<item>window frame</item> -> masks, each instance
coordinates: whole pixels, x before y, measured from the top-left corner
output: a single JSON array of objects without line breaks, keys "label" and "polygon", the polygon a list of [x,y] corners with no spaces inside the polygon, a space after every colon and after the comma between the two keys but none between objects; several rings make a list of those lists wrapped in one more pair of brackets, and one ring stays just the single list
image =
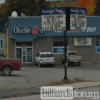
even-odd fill
[{"label": "window frame", "polygon": [[[4,49],[4,41],[5,40],[1,39],[0,39],[0,49]],[[3,48],[1,48],[1,40],[2,40],[3,44]]]},{"label": "window frame", "polygon": [[100,47],[100,46],[96,46],[96,53],[100,53],[100,52],[97,52],[97,47]]},{"label": "window frame", "polygon": [[97,41],[99,41],[100,43],[100,40],[96,40],[96,53],[100,53],[100,52],[97,52],[97,48],[100,47],[100,44],[98,47],[97,45]]},{"label": "window frame", "polygon": [[[60,41],[53,41],[52,44],[52,53],[55,54],[65,54],[63,53],[54,53],[54,48],[65,48],[65,46],[53,46],[53,42],[62,42]],[[67,42],[66,48],[69,52],[68,44],[68,41],[65,42]],[[63,42],[64,42],[64,41],[63,40]]]}]

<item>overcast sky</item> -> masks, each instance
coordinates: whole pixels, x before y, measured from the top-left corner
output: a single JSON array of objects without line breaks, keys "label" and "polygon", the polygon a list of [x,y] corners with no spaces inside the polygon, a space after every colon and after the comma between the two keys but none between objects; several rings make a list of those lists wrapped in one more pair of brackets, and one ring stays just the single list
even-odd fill
[{"label": "overcast sky", "polygon": [[5,2],[5,0],[0,0],[0,4]]}]

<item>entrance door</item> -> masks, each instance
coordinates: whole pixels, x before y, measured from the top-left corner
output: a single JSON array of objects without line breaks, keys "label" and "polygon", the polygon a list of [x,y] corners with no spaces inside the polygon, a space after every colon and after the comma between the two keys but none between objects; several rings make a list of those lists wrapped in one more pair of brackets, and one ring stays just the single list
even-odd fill
[{"label": "entrance door", "polygon": [[32,47],[28,47],[24,46],[26,47],[16,47],[16,58],[20,58],[22,63],[31,63],[33,60],[32,51]]},{"label": "entrance door", "polygon": [[32,48],[28,47],[25,49],[27,50],[26,59],[27,62],[32,62],[32,58],[33,60],[32,55]]},{"label": "entrance door", "polygon": [[21,62],[23,62],[22,53],[22,49],[24,48],[20,47],[18,48],[16,48],[16,58],[22,59],[21,60]]}]

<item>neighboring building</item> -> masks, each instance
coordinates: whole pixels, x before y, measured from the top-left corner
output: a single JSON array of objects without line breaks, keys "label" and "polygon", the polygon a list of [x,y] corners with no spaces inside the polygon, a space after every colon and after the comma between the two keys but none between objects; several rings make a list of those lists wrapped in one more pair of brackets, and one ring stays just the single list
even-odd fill
[{"label": "neighboring building", "polygon": [[[64,52],[64,35],[63,31],[56,31],[58,32],[52,31],[46,31],[42,32],[41,29],[41,17],[20,17],[14,18],[10,17],[9,20],[9,57],[14,58],[20,58],[22,59],[22,63],[34,63],[34,59],[38,52],[45,51],[52,51],[55,57],[56,63],[61,63],[61,56]],[[100,61],[100,28],[99,30],[100,24],[100,17],[95,17],[89,16],[91,17],[87,17],[87,30],[83,32],[73,31],[67,32],[68,47],[67,48],[72,51],[77,51],[80,56],[82,56],[82,62],[91,62],[95,63]]]},{"label": "neighboring building", "polygon": [[6,48],[7,50],[6,45],[6,41],[7,43],[6,38],[7,34],[6,33],[5,26],[8,21],[8,18],[0,18],[0,56],[3,57],[7,57],[6,53],[7,55],[7,51]]}]

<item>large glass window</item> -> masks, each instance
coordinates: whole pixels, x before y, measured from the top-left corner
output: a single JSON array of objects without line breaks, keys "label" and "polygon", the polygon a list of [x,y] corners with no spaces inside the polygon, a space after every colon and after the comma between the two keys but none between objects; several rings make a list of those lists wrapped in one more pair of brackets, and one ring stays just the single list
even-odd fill
[{"label": "large glass window", "polygon": [[16,46],[32,46],[32,42],[16,42]]},{"label": "large glass window", "polygon": [[[60,46],[60,47],[65,45],[65,42],[63,41],[54,41],[53,44],[53,46]],[[68,41],[66,41],[66,45],[68,46]]]},{"label": "large glass window", "polygon": [[4,47],[4,41],[2,40],[0,40],[0,49],[3,49]]},{"label": "large glass window", "polygon": [[[65,46],[64,48],[65,44],[65,42],[63,41],[53,41],[53,47],[52,48],[53,54],[64,54],[65,50]],[[68,41],[66,41],[66,48],[68,52]]]},{"label": "large glass window", "polygon": [[51,54],[41,54],[40,58],[41,57],[44,57],[42,58],[49,57],[53,57],[53,55]]},{"label": "large glass window", "polygon": [[97,40],[96,43],[96,53],[100,53],[100,40]]}]

